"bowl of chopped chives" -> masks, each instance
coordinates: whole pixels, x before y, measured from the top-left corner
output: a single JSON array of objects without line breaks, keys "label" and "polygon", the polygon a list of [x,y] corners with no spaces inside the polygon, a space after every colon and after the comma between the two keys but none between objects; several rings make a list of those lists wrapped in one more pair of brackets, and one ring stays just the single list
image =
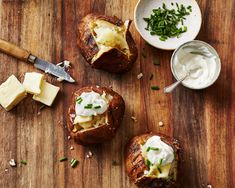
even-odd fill
[{"label": "bowl of chopped chives", "polygon": [[134,19],[135,26],[137,30],[145,41],[151,45],[157,48],[165,50],[173,50],[177,48],[184,43],[190,41],[194,40],[198,34],[200,30],[202,21],[202,17],[200,8],[195,0],[139,0],[135,8]]}]

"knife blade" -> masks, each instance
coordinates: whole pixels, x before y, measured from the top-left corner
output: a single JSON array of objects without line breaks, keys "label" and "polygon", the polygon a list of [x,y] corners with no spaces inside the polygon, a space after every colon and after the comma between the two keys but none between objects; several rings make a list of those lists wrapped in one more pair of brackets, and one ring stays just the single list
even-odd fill
[{"label": "knife blade", "polygon": [[0,51],[12,56],[20,60],[27,62],[33,63],[35,67],[41,70],[45,71],[45,73],[48,73],[53,75],[57,77],[61,80],[65,80],[72,83],[76,81],[66,72],[65,68],[61,67],[49,62],[43,60],[33,55],[28,51],[2,39],[0,39]]},{"label": "knife blade", "polygon": [[[63,80],[65,80],[72,83],[76,81],[65,71],[65,69],[52,63],[50,63],[39,58],[34,56],[35,58],[34,57],[34,61],[33,63],[35,67],[45,72],[46,73],[51,74]],[[30,59],[29,57],[29,61],[31,62]],[[29,55],[32,56],[34,55]]]}]

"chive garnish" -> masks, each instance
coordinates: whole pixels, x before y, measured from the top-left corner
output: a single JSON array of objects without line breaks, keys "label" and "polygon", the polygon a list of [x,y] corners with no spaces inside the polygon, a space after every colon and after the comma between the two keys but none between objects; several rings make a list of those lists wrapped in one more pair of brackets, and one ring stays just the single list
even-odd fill
[{"label": "chive garnish", "polygon": [[151,86],[151,89],[154,90],[159,90],[161,89],[157,86]]},{"label": "chive garnish", "polygon": [[142,57],[145,58],[148,56],[143,52],[142,53]]},{"label": "chive garnish", "polygon": [[158,151],[160,149],[158,148],[152,147],[148,147],[146,151],[149,152],[151,150]]},{"label": "chive garnish", "polygon": [[162,174],[162,171],[160,167],[161,166],[157,166],[157,168],[160,174],[161,172]]},{"label": "chive garnish", "polygon": [[20,163],[26,165],[27,165],[27,161],[25,160],[21,160]]},{"label": "chive garnish", "polygon": [[163,159],[162,157],[159,161],[159,165],[161,166],[163,161]]},{"label": "chive garnish", "polygon": [[152,164],[147,158],[146,163],[146,164],[150,170],[150,166],[152,166]]},{"label": "chive garnish", "polygon": [[155,59],[153,62],[154,65],[160,65],[160,60],[159,59]]},{"label": "chive garnish", "polygon": [[86,109],[91,109],[93,106],[93,104],[87,104],[87,105],[83,107]]},{"label": "chive garnish", "polygon": [[[176,3],[176,8],[174,8],[168,9],[165,4],[163,2],[162,7],[156,8],[152,10],[152,14],[148,17],[147,18],[143,18],[147,25],[145,29],[150,32],[151,35],[157,35],[161,41],[165,41],[169,38],[175,37],[179,37],[180,35],[181,34],[187,31],[187,27],[180,27],[179,25],[180,21],[183,26],[184,24],[185,16],[189,15],[192,10],[192,6],[189,6],[185,7],[184,5]],[[171,5],[173,6],[174,4],[172,1]]]},{"label": "chive garnish", "polygon": [[79,161],[73,158],[71,161],[71,167],[74,168],[78,165]]},{"label": "chive garnish", "polygon": [[62,157],[58,160],[61,162],[68,160],[67,159],[67,157]]},{"label": "chive garnish", "polygon": [[79,104],[82,104],[80,103],[84,100],[80,97],[75,101]]},{"label": "chive garnish", "polygon": [[102,107],[99,105],[97,106],[95,106],[94,109],[98,109]]},{"label": "chive garnish", "polygon": [[114,160],[112,160],[112,166],[117,166],[119,164]]}]

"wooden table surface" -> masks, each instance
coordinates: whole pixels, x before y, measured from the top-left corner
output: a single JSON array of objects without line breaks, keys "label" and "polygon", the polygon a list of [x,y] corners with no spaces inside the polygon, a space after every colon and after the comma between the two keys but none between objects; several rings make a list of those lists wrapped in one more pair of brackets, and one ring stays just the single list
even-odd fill
[{"label": "wooden table surface", "polygon": [[[20,188],[35,187],[52,188],[64,187],[95,188],[124,188],[135,187],[129,180],[125,171],[123,154],[126,143],[132,136],[151,131],[175,137],[179,140],[183,148],[182,152],[183,158],[180,165],[179,180],[182,188],[203,188],[210,184],[214,188],[230,188],[235,187],[235,59],[235,0],[222,0],[198,0],[203,16],[203,23],[198,39],[208,42],[218,51],[222,61],[222,72],[216,83],[210,88],[199,91],[190,90],[181,86],[169,95],[163,94],[163,87],[174,81],[169,64],[172,51],[164,51],[153,48],[145,43],[132,24],[131,31],[139,49],[139,57],[132,70],[124,75],[119,76],[92,69],[87,65],[79,52],[77,45],[77,26],[80,19],[88,13],[97,12],[109,15],[115,15],[123,19],[133,18],[133,13],[137,0],[5,0],[1,0],[0,5],[0,38],[7,40],[27,49],[37,56],[52,62],[59,62],[65,59],[70,60],[73,64],[72,74],[77,79],[77,84],[58,83],[51,77],[47,75],[47,80],[61,87],[61,91],[52,108],[47,107],[40,110],[41,104],[34,102],[29,95],[23,102],[10,112],[0,109],[1,124],[0,139],[0,187],[7,188],[15,187]],[[66,115],[72,92],[81,87],[91,85],[111,86],[122,95],[126,103],[126,110],[123,123],[112,141],[93,147],[82,147],[67,139],[66,122]],[[22,80],[23,74],[28,71],[36,71],[33,67],[1,53],[0,58],[0,82],[5,81],[12,73]],[[76,169],[71,169],[69,161],[61,163],[58,159],[63,156],[78,158],[80,162]],[[24,158],[29,164],[10,168],[8,161],[13,158],[18,162]],[[160,85],[161,91],[153,91],[149,88],[153,85]],[[153,66],[153,59],[160,59],[160,66]],[[92,158],[85,158],[90,150],[93,154]],[[141,71],[144,76],[138,81],[137,76]],[[164,126],[159,128],[158,121],[164,122]],[[137,122],[131,121],[131,116],[137,117]],[[154,74],[153,81],[149,80],[150,74]],[[116,166],[112,165],[113,160],[117,162]],[[75,150],[69,150],[72,145]],[[144,52],[146,57],[141,56]]]}]

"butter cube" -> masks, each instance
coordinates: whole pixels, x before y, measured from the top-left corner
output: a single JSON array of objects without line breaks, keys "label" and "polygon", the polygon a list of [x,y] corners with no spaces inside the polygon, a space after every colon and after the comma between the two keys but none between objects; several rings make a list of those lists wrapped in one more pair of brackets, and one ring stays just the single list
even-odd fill
[{"label": "butter cube", "polygon": [[34,72],[29,72],[25,74],[25,76],[24,80],[23,85],[26,91],[31,94],[40,94],[41,92],[41,88],[40,90],[42,82],[42,81],[44,77],[42,74]]},{"label": "butter cube", "polygon": [[23,86],[14,75],[11,75],[5,82],[0,85],[0,104],[8,111],[10,110],[19,103],[22,99],[26,97],[27,94]]},{"label": "butter cube", "polygon": [[41,89],[41,93],[37,95],[33,95],[33,99],[42,103],[48,106],[51,106],[60,88],[53,85],[49,83],[47,83],[44,79],[42,82]]}]

